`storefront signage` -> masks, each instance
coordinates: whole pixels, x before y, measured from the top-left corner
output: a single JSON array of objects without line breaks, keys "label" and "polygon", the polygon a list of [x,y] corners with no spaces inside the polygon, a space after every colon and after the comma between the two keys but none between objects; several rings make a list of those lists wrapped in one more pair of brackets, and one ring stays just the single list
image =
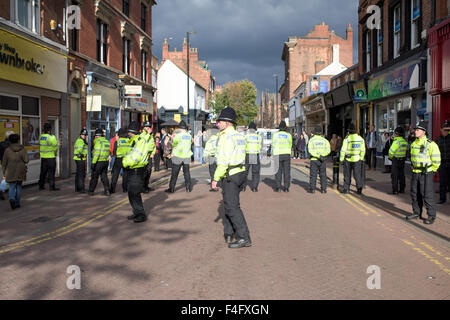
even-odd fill
[{"label": "storefront signage", "polygon": [[312,95],[320,92],[325,93],[329,91],[329,82],[327,81],[320,81],[319,79],[313,78],[310,81],[310,95]]},{"label": "storefront signage", "polygon": [[124,91],[125,96],[123,97],[128,98],[141,98],[142,96],[142,86],[134,85],[126,85],[124,86],[125,92]]},{"label": "storefront signage", "polygon": [[367,101],[367,94],[365,85],[364,81],[359,81],[353,84],[353,91],[354,95],[353,97],[353,101],[358,102],[363,102]]},{"label": "storefront signage", "polygon": [[33,86],[52,90],[60,92],[67,92],[67,59],[65,55],[40,45],[37,45],[30,41],[22,37],[0,28],[0,79],[11,81]]},{"label": "storefront signage", "polygon": [[86,111],[91,112],[97,112],[101,111],[102,103],[102,96],[100,95],[88,95],[86,98]]},{"label": "storefront signage", "polygon": [[324,106],[322,102],[323,101],[318,101],[314,102],[307,104],[304,105],[305,115],[308,115],[319,111],[323,111],[324,110]]},{"label": "storefront signage", "polygon": [[174,114],[174,119],[173,117],[174,121],[175,121],[179,123],[181,120],[181,114]]},{"label": "storefront signage", "polygon": [[419,87],[419,67],[419,63],[415,63],[408,66],[400,68],[396,70],[373,79],[369,81],[369,99],[373,100],[391,96],[410,90],[414,89]]}]

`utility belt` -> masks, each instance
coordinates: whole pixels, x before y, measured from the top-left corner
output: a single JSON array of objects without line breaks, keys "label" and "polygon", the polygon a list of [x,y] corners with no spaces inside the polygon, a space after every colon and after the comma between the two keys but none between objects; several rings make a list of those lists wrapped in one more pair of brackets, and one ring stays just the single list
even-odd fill
[{"label": "utility belt", "polygon": [[228,166],[227,170],[226,171],[225,176],[228,182],[230,181],[229,176],[230,178],[229,172],[234,169],[238,168],[242,169],[245,168],[245,164],[239,164],[241,165]]},{"label": "utility belt", "polygon": [[432,166],[419,167],[411,166],[412,170],[420,170],[420,172],[413,172],[413,174],[422,174],[420,175],[424,174],[433,173],[432,171],[428,172],[427,170]]},{"label": "utility belt", "polygon": [[141,167],[139,168],[131,169],[127,168],[126,170],[128,175],[144,175],[145,173],[145,167]]},{"label": "utility belt", "polygon": [[400,158],[396,157],[394,157],[393,160],[400,161],[404,161],[407,159],[404,157]]}]

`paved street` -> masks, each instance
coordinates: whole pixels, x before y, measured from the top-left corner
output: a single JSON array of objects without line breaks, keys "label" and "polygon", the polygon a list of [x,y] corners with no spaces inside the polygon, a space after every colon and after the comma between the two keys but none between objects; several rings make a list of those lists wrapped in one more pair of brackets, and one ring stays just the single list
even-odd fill
[{"label": "paved street", "polygon": [[[207,183],[208,171],[206,167],[197,167],[192,170],[195,185],[192,193],[185,192],[181,173],[176,194],[166,194],[167,179],[162,172],[152,176],[156,191],[142,195],[149,219],[146,223],[136,224],[127,220],[130,208],[126,194],[119,192],[108,198],[100,195],[101,182],[94,197],[73,193],[73,179],[60,182],[61,192],[37,191],[37,186],[24,188],[22,209],[11,211],[6,201],[0,202],[0,299],[450,299],[450,293],[449,204],[439,207],[438,218],[433,226],[425,226],[421,221],[407,222],[402,217],[410,211],[409,195],[387,196],[387,174],[382,181],[380,172],[367,172],[368,183],[363,196],[340,194],[329,187],[327,195],[306,193],[308,162],[296,160],[292,165],[292,184],[290,193],[273,193],[272,188],[275,182],[273,176],[263,176],[258,193],[246,192],[241,194],[241,205],[248,223],[253,243],[253,247],[233,250],[224,244],[221,218],[220,193],[210,193]],[[69,290],[65,283],[71,275],[65,271],[72,265],[81,267],[81,290]],[[368,290],[367,285],[367,267],[377,265],[381,271],[381,289]]]}]

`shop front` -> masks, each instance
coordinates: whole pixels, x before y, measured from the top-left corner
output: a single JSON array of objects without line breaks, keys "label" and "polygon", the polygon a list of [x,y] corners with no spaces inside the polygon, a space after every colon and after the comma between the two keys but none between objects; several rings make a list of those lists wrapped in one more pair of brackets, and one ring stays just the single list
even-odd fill
[{"label": "shop front", "polygon": [[125,110],[122,111],[122,116],[121,127],[127,128],[132,121],[137,121],[141,126],[143,122],[148,121],[152,124],[154,122],[153,115],[153,95],[151,90],[142,89],[142,96],[139,98],[130,98],[126,99]]},{"label": "shop front", "polygon": [[450,120],[450,17],[432,28],[428,31],[430,54],[430,86],[429,93],[433,98],[433,139],[435,139],[441,134],[440,127],[445,120]]},{"label": "shop front", "polygon": [[[11,132],[20,135],[20,143],[24,145],[28,153],[29,159],[26,184],[36,183],[39,178],[40,168],[39,137],[42,132],[43,123],[48,122],[52,124],[53,131],[60,143],[62,138],[60,134],[62,101],[67,101],[67,56],[60,47],[50,47],[41,43],[36,39],[29,39],[26,35],[21,35],[12,30],[0,27],[0,140],[4,141],[6,133]],[[57,158],[57,176],[60,176],[61,166],[68,170],[68,163],[61,161],[63,148],[68,146],[61,146]]]},{"label": "shop front", "polygon": [[346,130],[354,118],[354,112],[355,108],[351,93],[353,89],[351,83],[348,82],[343,85],[333,90],[325,95],[326,106],[328,110],[329,114],[329,118],[328,131],[329,135],[336,134],[344,138],[346,134]]},{"label": "shop front", "polygon": [[328,136],[328,126],[327,128],[328,120],[327,110],[325,107],[324,94],[319,94],[308,97],[301,101],[305,118],[304,128],[309,135],[317,126],[321,126],[324,136]]},{"label": "shop front", "polygon": [[381,136],[386,132],[393,134],[396,127],[403,127],[406,133],[409,132],[410,127],[420,119],[429,119],[429,115],[426,111],[426,94],[423,81],[422,72],[422,63],[419,59],[405,63],[399,67],[374,77],[368,81],[369,93],[369,98],[372,104],[374,111],[374,123],[377,131]]}]

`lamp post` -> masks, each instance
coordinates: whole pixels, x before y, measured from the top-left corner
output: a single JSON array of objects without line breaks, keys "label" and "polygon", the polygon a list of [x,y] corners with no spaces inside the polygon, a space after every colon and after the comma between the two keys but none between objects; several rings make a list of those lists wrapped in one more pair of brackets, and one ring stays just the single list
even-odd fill
[{"label": "lamp post", "polygon": [[275,93],[275,101],[276,101],[274,110],[275,110],[274,118],[276,123],[278,112],[278,76],[277,74],[273,74],[273,78],[274,76],[276,80]]},{"label": "lamp post", "polygon": [[188,113],[187,117],[188,121],[188,125],[190,125],[190,107],[189,88],[189,69],[190,51],[189,36],[190,34],[194,34],[197,32],[193,31],[189,31],[186,33],[187,37],[187,113]]}]

